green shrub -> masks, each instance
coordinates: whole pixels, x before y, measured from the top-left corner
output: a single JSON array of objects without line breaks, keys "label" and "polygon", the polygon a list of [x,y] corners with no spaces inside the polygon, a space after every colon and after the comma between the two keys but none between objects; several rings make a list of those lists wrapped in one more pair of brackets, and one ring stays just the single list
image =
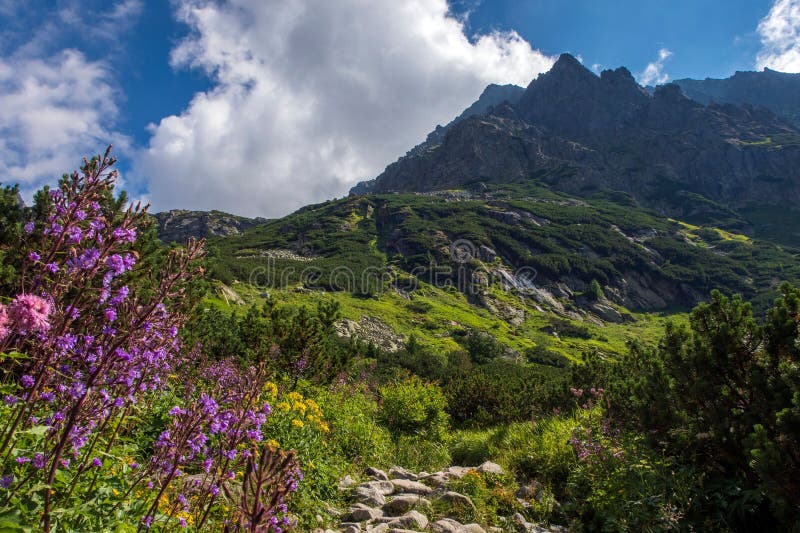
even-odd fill
[{"label": "green shrub", "polygon": [[408,379],[388,384],[380,388],[379,392],[382,402],[379,414],[381,420],[394,435],[417,436],[433,442],[444,442],[447,436],[448,424],[448,416],[445,411],[446,405],[446,399],[440,388],[436,384],[424,382],[415,375]]}]

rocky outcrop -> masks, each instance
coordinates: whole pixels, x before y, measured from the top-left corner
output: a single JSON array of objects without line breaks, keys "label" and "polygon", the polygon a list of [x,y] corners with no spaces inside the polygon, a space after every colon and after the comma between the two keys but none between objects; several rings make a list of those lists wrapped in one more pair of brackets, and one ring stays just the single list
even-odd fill
[{"label": "rocky outcrop", "polygon": [[507,183],[534,177],[556,189],[576,195],[590,195],[603,190],[624,191],[638,202],[670,216],[685,216],[704,209],[740,208],[749,205],[796,205],[800,200],[800,182],[796,170],[800,164],[800,131],[765,108],[731,105],[704,105],[685,96],[678,85],[659,86],[652,95],[636,83],[628,70],[623,68],[595,75],[571,56],[563,54],[550,71],[534,79],[516,104],[504,102],[452,125],[443,136],[436,136],[391,165],[376,179],[352,192],[430,191],[465,187],[475,183]]},{"label": "rocky outcrop", "polygon": [[184,243],[191,238],[202,238],[237,235],[249,228],[268,221],[262,218],[251,219],[218,211],[207,211],[171,210],[154,214],[157,227],[157,233],[160,240],[167,243],[172,242]]},{"label": "rocky outcrop", "polygon": [[342,319],[335,324],[335,329],[338,336],[345,338],[351,338],[355,337],[364,342],[373,344],[384,352],[393,353],[402,349],[405,345],[405,338],[394,331],[389,325],[374,317],[368,316],[364,316],[358,321],[347,319]]},{"label": "rocky outcrop", "polygon": [[738,71],[731,77],[724,79],[707,78],[703,80],[680,79],[673,82],[681,87],[684,93],[691,98],[704,104],[718,103],[745,104],[764,107],[792,122],[796,127],[800,127],[800,73],[784,73],[765,68],[763,72],[744,72]]}]

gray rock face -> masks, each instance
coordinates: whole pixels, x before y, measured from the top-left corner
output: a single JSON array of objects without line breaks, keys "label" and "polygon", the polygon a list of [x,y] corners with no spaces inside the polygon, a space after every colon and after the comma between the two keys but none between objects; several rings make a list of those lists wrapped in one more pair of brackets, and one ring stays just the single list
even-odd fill
[{"label": "gray rock face", "polygon": [[683,216],[702,207],[693,198],[704,198],[733,209],[747,205],[792,205],[800,202],[800,182],[796,170],[800,164],[800,130],[766,109],[731,105],[704,105],[685,96],[677,85],[658,86],[652,95],[637,84],[627,69],[622,68],[596,76],[570,55],[563,55],[550,71],[533,80],[516,105],[507,102],[454,124],[443,136],[437,136],[388,167],[380,176],[360,189],[378,193],[397,191],[426,191],[458,188],[476,182],[506,183],[535,176],[555,189],[582,196],[607,189],[627,192],[641,204],[672,216]]},{"label": "gray rock face", "polygon": [[706,105],[713,104],[746,104],[763,107],[791,121],[796,127],[800,127],[800,74],[778,72],[767,68],[762,72],[737,72],[727,79],[715,79],[707,78],[703,80],[681,79],[672,82],[679,86],[687,96]]},{"label": "gray rock face", "polygon": [[249,228],[268,221],[262,218],[251,219],[218,211],[204,211],[173,210],[154,214],[157,226],[157,232],[160,240],[167,243],[172,242],[184,243],[190,238],[202,238],[237,235]]}]

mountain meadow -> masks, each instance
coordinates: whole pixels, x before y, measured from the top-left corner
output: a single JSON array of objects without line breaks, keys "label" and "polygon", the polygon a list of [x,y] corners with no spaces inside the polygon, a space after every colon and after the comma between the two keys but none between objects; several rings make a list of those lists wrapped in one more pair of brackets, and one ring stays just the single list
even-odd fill
[{"label": "mountain meadow", "polygon": [[111,148],[24,203],[15,184],[4,186],[0,198],[0,532],[65,531],[385,532],[800,531],[800,76],[771,71],[740,73],[726,80],[685,80],[643,88],[624,67],[595,74],[566,53],[527,87],[490,85],[475,103],[377,176],[354,187],[349,196],[307,206],[279,219],[247,218],[218,211],[177,210],[151,214],[119,190]]}]

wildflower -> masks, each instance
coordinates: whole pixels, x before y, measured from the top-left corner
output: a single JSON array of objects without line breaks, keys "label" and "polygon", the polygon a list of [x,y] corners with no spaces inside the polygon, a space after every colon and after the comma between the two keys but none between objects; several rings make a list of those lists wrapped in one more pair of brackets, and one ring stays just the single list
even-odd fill
[{"label": "wildflower", "polygon": [[29,332],[43,332],[48,330],[50,326],[48,319],[51,312],[51,306],[48,301],[36,295],[30,294],[23,294],[16,297],[8,309],[8,316],[17,328]]},{"label": "wildflower", "polygon": [[292,425],[297,428],[301,428],[304,427],[304,423],[301,420],[297,419],[293,419],[292,421]]},{"label": "wildflower", "polygon": [[9,489],[14,482],[14,476],[12,475],[4,475],[0,480],[0,487],[1,487],[5,489]]},{"label": "wildflower", "polygon": [[35,228],[35,223],[31,221],[30,221],[25,224],[24,228],[24,232],[29,235],[29,234],[33,233],[33,232]]},{"label": "wildflower", "polygon": [[38,262],[41,258],[41,257],[37,252],[33,251],[30,251],[28,255],[28,260],[32,262]]},{"label": "wildflower", "polygon": [[32,466],[37,469],[40,469],[44,468],[46,463],[44,454],[40,453],[37,453],[34,457],[32,461]]},{"label": "wildflower", "polygon": [[99,458],[95,457],[94,457],[91,462],[92,466],[99,468],[102,467],[102,462]]},{"label": "wildflower", "polygon": [[0,342],[10,333],[10,329],[9,325],[10,321],[8,315],[6,306],[0,304]]}]

